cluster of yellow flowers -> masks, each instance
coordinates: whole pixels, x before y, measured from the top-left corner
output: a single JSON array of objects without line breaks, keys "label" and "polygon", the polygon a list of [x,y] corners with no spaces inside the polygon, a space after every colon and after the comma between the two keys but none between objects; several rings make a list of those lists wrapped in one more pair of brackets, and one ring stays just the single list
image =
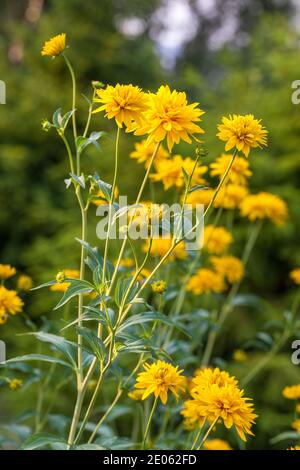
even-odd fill
[{"label": "cluster of yellow flowers", "polygon": [[[0,287],[0,326],[6,323],[10,314],[13,316],[21,312],[24,305],[23,301],[18,294],[16,290],[9,289],[4,286],[4,282],[14,276],[17,272],[15,268],[9,265],[5,264],[0,264],[0,279],[2,283]],[[30,290],[32,286],[32,281],[30,277],[25,275],[20,275],[17,281],[17,289],[26,291]]]},{"label": "cluster of yellow flowers", "polygon": [[190,391],[191,399],[185,401],[183,409],[181,413],[185,421],[185,427],[190,430],[198,428],[202,428],[207,421],[211,424],[217,424],[219,420],[223,422],[226,428],[230,428],[234,425],[242,440],[246,440],[245,434],[253,435],[251,429],[257,415],[254,413],[253,404],[249,403],[250,399],[244,397],[244,391],[239,389],[237,380],[226,372],[222,371],[218,368],[213,369],[205,368],[197,371],[190,385]]},{"label": "cluster of yellow flowers", "polygon": [[80,275],[80,274],[79,270],[69,269],[65,269],[67,270],[61,271],[56,275],[56,283],[50,286],[50,290],[53,291],[58,292],[62,292],[62,293],[66,292],[69,286],[70,286],[70,282],[65,281],[65,278],[68,278],[79,279]]},{"label": "cluster of yellow flowers", "polygon": [[[300,439],[300,388],[300,384],[296,384],[294,385],[285,387],[282,392],[283,396],[288,399],[293,400],[296,402],[295,408],[295,412],[298,416],[298,418],[293,421],[291,425],[292,428],[298,433],[299,433],[299,441]],[[300,450],[300,446],[296,446],[288,449],[289,450]]]}]

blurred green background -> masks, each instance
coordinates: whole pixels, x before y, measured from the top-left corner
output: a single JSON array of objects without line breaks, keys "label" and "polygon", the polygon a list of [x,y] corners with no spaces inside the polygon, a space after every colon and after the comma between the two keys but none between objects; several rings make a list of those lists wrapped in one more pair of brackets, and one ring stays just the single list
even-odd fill
[{"label": "blurred green background", "polygon": [[[105,83],[132,83],[154,91],[163,82],[187,93],[191,101],[198,101],[206,113],[204,117],[205,143],[210,151],[206,161],[212,161],[223,150],[223,145],[216,137],[216,126],[222,115],[230,113],[252,113],[263,121],[270,134],[268,150],[252,152],[250,158],[253,175],[250,185],[253,191],[265,190],[278,194],[289,203],[290,222],[283,228],[265,227],[249,266],[249,289],[271,301],[272,307],[249,319],[249,312],[241,312],[243,329],[233,320],[231,338],[226,348],[234,348],[254,334],[271,315],[281,315],[283,306],[288,304],[293,293],[287,272],[300,262],[299,230],[300,226],[300,154],[299,149],[300,107],[291,103],[292,82],[300,78],[299,22],[300,18],[300,2],[289,0],[110,0],[93,1],[71,0],[1,0],[0,55],[0,79],[7,83],[7,105],[0,105],[0,200],[1,262],[11,264],[32,277],[35,284],[48,280],[62,267],[76,268],[79,261],[79,249],[73,237],[80,235],[80,216],[71,192],[65,189],[64,179],[69,175],[65,150],[52,131],[44,134],[40,124],[43,118],[51,118],[53,111],[59,107],[70,110],[70,79],[63,60],[42,58],[39,52],[45,40],[61,32],[66,32],[70,48],[67,53],[74,65],[81,93],[91,96],[91,80],[99,80]],[[291,420],[291,407],[281,396],[281,389],[288,383],[299,381],[299,367],[291,365],[289,347],[271,366],[269,374],[254,383],[252,391],[261,416],[256,446],[268,447],[270,437],[288,427]],[[122,137],[119,187],[122,194],[128,193],[133,197],[136,191],[134,183],[143,172],[142,168],[127,158],[133,144],[132,136]],[[104,181],[111,178],[113,141],[105,137],[100,152],[91,148],[84,154],[83,165],[86,173],[96,170]],[[57,313],[52,312],[55,294],[45,295],[39,291],[26,297],[26,313],[38,323],[42,316],[53,318]],[[22,352],[15,334],[24,330],[23,322],[17,318],[0,328],[0,337],[8,343],[8,355],[25,353],[26,343],[22,342]],[[7,405],[1,407],[0,414],[4,421],[22,411],[22,405],[1,390]],[[113,130],[113,124],[97,114],[93,120],[92,130]],[[78,108],[82,127],[87,111],[87,105],[83,97],[78,97]],[[95,227],[92,223],[88,238],[96,243]],[[242,227],[236,238],[241,245],[244,240]],[[179,148],[186,156],[186,146]]]}]

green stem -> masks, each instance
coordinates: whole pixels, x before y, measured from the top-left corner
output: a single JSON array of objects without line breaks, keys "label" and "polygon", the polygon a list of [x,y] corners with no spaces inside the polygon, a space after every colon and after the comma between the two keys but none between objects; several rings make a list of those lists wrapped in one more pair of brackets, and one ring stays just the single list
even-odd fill
[{"label": "green stem", "polygon": [[197,450],[200,450],[203,445],[207,439],[212,430],[217,422],[219,418],[218,416],[212,423],[207,431],[200,444]]},{"label": "green stem", "polygon": [[156,397],[153,404],[149,417],[144,434],[143,440],[142,443],[142,449],[145,449],[146,445],[147,438],[149,433],[150,427],[154,412],[156,408],[158,401],[158,397]]},{"label": "green stem", "polygon": [[72,116],[72,120],[74,139],[76,145],[77,133],[77,129],[75,112],[76,106],[76,80],[73,67],[72,67],[71,63],[65,54],[63,52],[63,56],[67,66],[70,72],[72,83],[72,110],[74,110],[74,112]]}]

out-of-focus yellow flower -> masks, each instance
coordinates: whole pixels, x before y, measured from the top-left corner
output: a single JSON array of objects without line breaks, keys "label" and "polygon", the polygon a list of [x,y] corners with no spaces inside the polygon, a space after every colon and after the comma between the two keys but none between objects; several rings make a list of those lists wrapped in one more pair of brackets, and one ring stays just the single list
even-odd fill
[{"label": "out-of-focus yellow flower", "polygon": [[247,361],[248,356],[247,355],[244,350],[238,349],[233,351],[233,356],[232,354],[233,359],[235,362],[239,362],[241,363]]},{"label": "out-of-focus yellow flower", "polygon": [[244,186],[233,184],[228,184],[223,186],[219,192],[214,202],[214,207],[219,208],[217,207],[222,207],[225,209],[234,209],[239,207],[241,203],[248,194],[248,189]]},{"label": "out-of-focus yellow flower", "polygon": [[6,324],[6,323],[8,319],[8,315],[2,311],[2,313],[0,310],[0,325],[2,325]]},{"label": "out-of-focus yellow flower", "polygon": [[[130,157],[135,160],[139,163],[144,163],[146,168],[148,168],[151,159],[155,150],[156,146],[153,142],[149,144],[146,140],[142,140],[144,141],[134,143],[135,150],[130,153]],[[170,155],[161,144],[155,156],[155,164],[159,161],[170,157]]]},{"label": "out-of-focus yellow flower", "polygon": [[135,388],[143,391],[142,401],[143,400],[153,393],[156,398],[160,398],[163,404],[167,404],[168,392],[172,392],[177,400],[179,397],[179,392],[185,390],[185,379],[182,374],[183,370],[178,370],[178,365],[176,368],[170,364],[160,360],[150,365],[146,363],[144,366],[144,371],[138,374]]},{"label": "out-of-focus yellow flower", "polygon": [[[195,162],[192,158],[188,157],[183,158],[181,155],[176,155],[172,158],[168,159],[161,159],[155,163],[155,168],[156,172],[151,174],[150,177],[152,181],[159,182],[163,182],[165,191],[174,186],[178,189],[184,187],[185,182],[182,167],[188,175],[192,174],[193,169],[195,165]],[[207,170],[207,166],[197,165],[194,171],[191,183],[191,185],[202,184],[207,184],[203,176]]]},{"label": "out-of-focus yellow flower", "polygon": [[50,290],[52,291],[61,292],[66,292],[71,283],[68,282],[64,282],[64,277],[65,278],[73,278],[78,279],[80,276],[80,272],[77,270],[73,270],[67,269],[63,271],[64,276],[63,281],[63,282],[57,282],[57,283],[50,286]]},{"label": "out-of-focus yellow flower", "polygon": [[162,280],[160,280],[153,282],[151,285],[152,291],[156,293],[163,294],[161,293],[165,292],[167,286],[166,282]]},{"label": "out-of-focus yellow flower", "polygon": [[209,253],[213,254],[217,254],[219,255],[224,253],[232,242],[233,242],[233,238],[231,234],[228,230],[223,227],[220,227],[212,225],[207,225],[204,230],[204,247]]},{"label": "out-of-focus yellow flower", "polygon": [[15,315],[21,312],[23,307],[24,303],[18,295],[16,291],[7,289],[3,286],[0,286],[0,317],[2,317],[2,321],[5,323],[6,318],[5,318],[7,314]]},{"label": "out-of-focus yellow flower", "polygon": [[189,399],[184,401],[183,408],[180,413],[183,416],[184,420],[184,428],[189,431],[191,431],[197,428],[201,428],[204,424],[206,419],[206,417],[199,408],[196,401],[194,400]]},{"label": "out-of-focus yellow flower", "polygon": [[12,379],[11,381],[10,379],[9,385],[10,389],[14,391],[15,391],[21,388],[23,384],[23,381],[18,379]]},{"label": "out-of-focus yellow flower", "polygon": [[297,268],[295,269],[290,272],[290,277],[294,282],[295,284],[300,285],[300,268]]},{"label": "out-of-focus yellow flower", "polygon": [[156,93],[149,93],[149,106],[147,110],[144,114],[145,121],[145,125],[135,130],[136,135],[149,134],[147,142],[161,142],[166,138],[169,151],[171,152],[174,144],[177,144],[182,140],[191,144],[191,137],[195,134],[204,134],[203,130],[197,123],[201,121],[200,117],[205,112],[198,108],[198,103],[188,104],[186,94],[183,92],[171,91],[168,85],[160,87]]},{"label": "out-of-focus yellow flower", "polygon": [[296,403],[296,407],[295,410],[297,414],[300,414],[300,403],[298,403],[297,405]]},{"label": "out-of-focus yellow flower", "polygon": [[[97,206],[106,205],[108,204],[108,202],[102,190],[100,188],[94,196],[95,197],[97,197],[97,199],[93,198],[91,202],[95,205]],[[114,197],[115,199],[118,197],[119,193],[118,187],[115,187],[114,193]]]},{"label": "out-of-focus yellow flower", "polygon": [[0,278],[1,280],[5,280],[15,275],[17,271],[16,270],[15,268],[8,264],[0,264]]},{"label": "out-of-focus yellow flower", "polygon": [[233,450],[232,448],[227,441],[220,439],[211,439],[204,442],[203,448],[207,450],[212,450],[212,451],[216,450],[227,451]]},{"label": "out-of-focus yellow flower", "polygon": [[131,268],[135,263],[133,259],[131,258],[125,258],[120,261],[119,267],[124,268]]},{"label": "out-of-focus yellow flower", "polygon": [[210,269],[204,268],[200,268],[189,280],[187,286],[187,290],[192,292],[197,295],[215,293],[221,293],[226,289],[226,285],[224,281],[224,277],[218,273]]},{"label": "out-of-focus yellow flower", "polygon": [[297,385],[288,386],[284,388],[282,393],[285,398],[289,399],[296,400],[300,399],[300,384],[295,384]]},{"label": "out-of-focus yellow flower", "polygon": [[143,390],[135,389],[137,390],[132,390],[132,391],[128,393],[128,397],[136,401],[141,401],[143,396],[144,392]]},{"label": "out-of-focus yellow flower", "polygon": [[[249,161],[242,157],[236,157],[227,176],[226,181],[234,184],[243,186],[247,185],[248,179],[252,174],[252,172],[249,168]],[[210,172],[211,176],[217,176],[221,179],[225,173],[229,165],[233,155],[227,154],[223,154],[215,160],[217,161],[210,164]]]},{"label": "out-of-focus yellow flower", "polygon": [[[148,278],[150,276],[151,272],[149,269],[145,268],[143,268],[139,274],[137,278],[137,281],[141,281],[141,282]],[[132,274],[133,277],[136,273],[136,271],[133,271]]]},{"label": "out-of-focus yellow flower", "polygon": [[136,226],[148,226],[152,220],[158,225],[162,218],[164,209],[163,205],[153,203],[150,201],[141,201],[138,206],[133,208],[128,213],[129,223],[132,218],[132,223]]},{"label": "out-of-focus yellow flower", "polygon": [[296,446],[288,448],[287,450],[298,450],[299,451],[300,450],[300,446],[297,446],[296,444]]},{"label": "out-of-focus yellow flower", "polygon": [[241,212],[241,216],[246,217],[251,221],[254,221],[258,219],[268,219],[276,225],[283,225],[288,217],[288,211],[286,203],[281,198],[276,195],[271,194],[266,192],[261,192],[255,195],[248,195],[242,202],[240,206]]},{"label": "out-of-focus yellow flower", "polygon": [[105,117],[109,119],[115,119],[118,127],[122,128],[124,124],[129,131],[133,125],[140,127],[143,123],[143,112],[148,108],[148,95],[143,92],[140,88],[131,84],[125,85],[118,84],[115,86],[107,85],[107,88],[101,88],[96,90],[97,96],[93,101],[97,103],[101,103],[103,104],[92,112],[97,113],[103,111],[105,112]]},{"label": "out-of-focus yellow flower", "polygon": [[186,204],[190,204],[194,207],[199,204],[203,204],[204,206],[208,206],[214,195],[215,191],[214,189],[202,189],[200,190],[194,191],[188,194],[187,198],[186,199]]},{"label": "out-of-focus yellow flower", "polygon": [[230,284],[234,284],[242,279],[244,275],[244,267],[240,259],[236,257],[227,255],[228,256],[214,257],[216,256],[210,258],[210,262],[214,268],[216,272],[222,275]]},{"label": "out-of-focus yellow flower", "polygon": [[300,419],[296,419],[298,420],[293,421],[292,426],[292,428],[296,430],[297,433],[300,433]]},{"label": "out-of-focus yellow flower", "polygon": [[[156,238],[152,240],[150,252],[151,256],[155,256],[162,257],[168,252],[172,245],[172,237],[162,237],[160,238]],[[186,259],[187,255],[184,242],[180,242],[173,250],[167,259],[170,261],[176,259]],[[149,249],[150,244],[150,240],[146,240],[142,248],[145,253],[147,253]]]},{"label": "out-of-focus yellow flower", "polygon": [[243,152],[246,157],[248,156],[251,148],[267,146],[267,130],[261,125],[260,120],[255,119],[253,115],[249,114],[243,116],[234,114],[222,118],[222,124],[218,125],[218,129],[219,131],[217,135],[221,140],[226,142],[225,150],[228,151],[235,147],[239,151]]},{"label": "out-of-focus yellow flower", "polygon": [[29,291],[33,286],[33,282],[31,277],[27,275],[20,275],[17,281],[17,288],[24,291]]},{"label": "out-of-focus yellow flower", "polygon": [[49,40],[45,42],[45,43],[42,49],[41,54],[44,56],[49,56],[54,57],[60,55],[66,48],[66,34],[64,33],[60,33],[62,34],[57,35]]}]

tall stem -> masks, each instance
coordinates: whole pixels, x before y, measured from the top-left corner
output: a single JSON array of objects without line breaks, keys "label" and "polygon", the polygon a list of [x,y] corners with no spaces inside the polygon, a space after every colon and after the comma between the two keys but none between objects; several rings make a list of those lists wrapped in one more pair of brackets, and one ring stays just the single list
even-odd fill
[{"label": "tall stem", "polygon": [[212,430],[217,422],[219,418],[219,415],[212,423],[207,431],[200,444],[198,448],[199,451],[207,439]]},{"label": "tall stem", "polygon": [[149,417],[144,434],[142,445],[142,449],[145,449],[147,438],[149,433],[150,427],[154,412],[156,408],[158,400],[158,397],[156,397],[153,404]]},{"label": "tall stem", "polygon": [[76,81],[73,67],[72,67],[71,63],[65,54],[63,52],[63,56],[67,66],[70,72],[72,83],[72,110],[74,110],[73,114],[72,115],[72,122],[73,128],[74,140],[76,143],[77,135],[77,129],[75,112],[76,106]]}]

